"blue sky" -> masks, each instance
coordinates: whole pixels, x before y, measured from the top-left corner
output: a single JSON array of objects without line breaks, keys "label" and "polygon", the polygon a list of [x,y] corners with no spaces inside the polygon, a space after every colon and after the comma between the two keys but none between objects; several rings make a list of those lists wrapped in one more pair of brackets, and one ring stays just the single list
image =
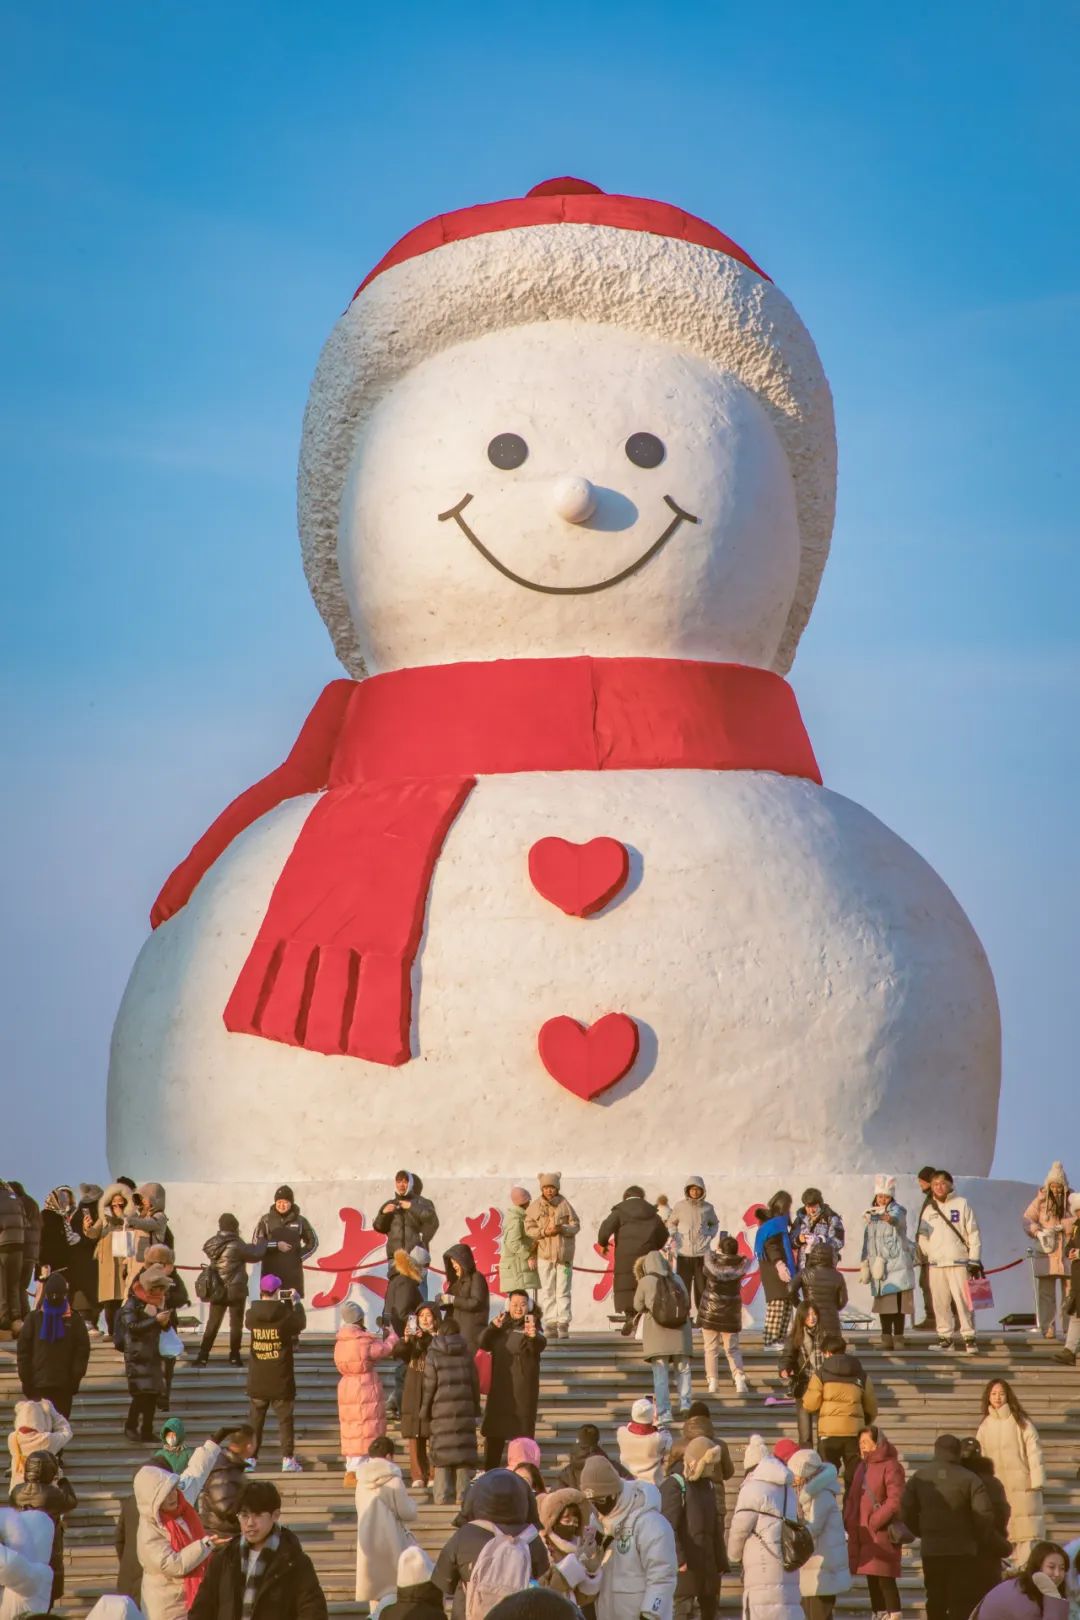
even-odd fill
[{"label": "blue sky", "polygon": [[335,3],[154,6],[114,0],[106,7],[0,6],[9,59],[0,115],[5,230],[0,417],[6,520],[0,661],[5,742],[3,955],[0,1000],[5,1088],[23,1099],[3,1168],[33,1184],[102,1176],[104,1086],[110,1023],[160,880],[231,794],[276,761],[335,661],[302,579],[294,518],[295,455],[306,389],[322,339],[357,282],[399,234],[432,213],[506,195],[563,172],[686,206],[739,240],[791,295],[818,342],[836,396],[841,462],[839,513],[831,563],[793,675],[829,785],[866,804],[932,860],[969,910],[996,968],[1005,1029],[1005,1083],[996,1171],[1039,1179],[1075,1116],[1077,586],[1080,315],[1076,10],[969,4],[923,7],[583,4],[362,7]]}]

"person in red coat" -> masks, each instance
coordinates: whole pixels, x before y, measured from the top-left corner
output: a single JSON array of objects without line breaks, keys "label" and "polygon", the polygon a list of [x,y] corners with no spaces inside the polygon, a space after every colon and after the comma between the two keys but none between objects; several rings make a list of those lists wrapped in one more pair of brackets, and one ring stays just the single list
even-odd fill
[{"label": "person in red coat", "polygon": [[874,1614],[888,1616],[890,1620],[899,1620],[900,1602],[897,1582],[901,1569],[901,1547],[890,1538],[888,1526],[898,1520],[906,1478],[895,1448],[876,1426],[868,1426],[859,1433],[859,1461],[845,1502],[844,1520],[848,1541],[850,1571],[867,1578],[870,1604]]}]

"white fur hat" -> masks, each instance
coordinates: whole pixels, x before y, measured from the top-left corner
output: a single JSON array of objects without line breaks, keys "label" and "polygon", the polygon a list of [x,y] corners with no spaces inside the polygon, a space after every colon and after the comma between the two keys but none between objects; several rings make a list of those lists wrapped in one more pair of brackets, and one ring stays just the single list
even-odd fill
[{"label": "white fur hat", "polygon": [[654,1424],[656,1419],[656,1407],[652,1397],[642,1397],[635,1400],[631,1406],[631,1421],[643,1425]]},{"label": "white fur hat", "polygon": [[764,1460],[770,1452],[761,1434],[752,1434],[748,1441],[744,1452],[743,1463],[744,1472],[749,1472]]},{"label": "white fur hat", "polygon": [[420,1585],[429,1580],[434,1568],[432,1560],[422,1547],[415,1545],[409,1545],[399,1555],[396,1574],[396,1584],[398,1588]]},{"label": "white fur hat", "polygon": [[344,666],[357,678],[365,669],[340,578],[337,547],[341,500],[358,428],[392,385],[419,362],[457,343],[502,328],[562,319],[577,319],[609,324],[684,347],[732,373],[757,397],[776,429],[792,474],[801,541],[801,562],[796,593],[776,659],[776,672],[787,672],[816,596],[831,537],[835,506],[836,450],[832,396],[813,341],[788,300],[739,245],[702,220],[670,204],[602,192],[587,182],[565,178],[536,185],[525,197],[470,207],[428,221],[405,235],[364,280],[324,345],[309,394],[300,453],[298,511],[303,560],[310,588]]},{"label": "white fur hat", "polygon": [[874,1197],[881,1195],[887,1195],[891,1198],[895,1198],[896,1188],[896,1177],[888,1174],[880,1174],[875,1177],[874,1186]]}]

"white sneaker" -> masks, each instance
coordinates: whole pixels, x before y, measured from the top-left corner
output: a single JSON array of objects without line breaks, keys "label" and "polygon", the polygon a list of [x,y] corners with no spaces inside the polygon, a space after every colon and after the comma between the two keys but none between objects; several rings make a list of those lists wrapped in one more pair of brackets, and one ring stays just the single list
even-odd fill
[{"label": "white sneaker", "polygon": [[737,1374],[735,1377],[735,1389],[737,1394],[742,1395],[746,1395],[750,1393],[750,1387],[745,1374]]},{"label": "white sneaker", "polygon": [[969,1355],[975,1355],[979,1352],[975,1341],[966,1341],[964,1348],[965,1353]]},{"label": "white sneaker", "polygon": [[302,1472],[302,1465],[296,1457],[288,1457],[283,1460],[281,1467],[281,1472],[290,1474]]},{"label": "white sneaker", "polygon": [[718,1379],[709,1379],[707,1385],[707,1392],[710,1394],[717,1394],[719,1389]]}]

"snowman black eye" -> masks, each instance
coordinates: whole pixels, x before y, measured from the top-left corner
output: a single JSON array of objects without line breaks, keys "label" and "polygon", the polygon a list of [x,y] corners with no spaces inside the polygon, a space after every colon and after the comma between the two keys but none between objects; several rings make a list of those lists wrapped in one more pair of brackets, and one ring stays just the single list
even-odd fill
[{"label": "snowman black eye", "polygon": [[659,465],[665,457],[665,447],[659,438],[648,432],[638,432],[629,437],[625,445],[625,452],[629,460],[637,466],[650,469]]},{"label": "snowman black eye", "polygon": [[488,458],[495,467],[504,470],[512,470],[523,464],[528,455],[528,445],[519,435],[512,433],[502,433],[491,439],[487,449]]}]

